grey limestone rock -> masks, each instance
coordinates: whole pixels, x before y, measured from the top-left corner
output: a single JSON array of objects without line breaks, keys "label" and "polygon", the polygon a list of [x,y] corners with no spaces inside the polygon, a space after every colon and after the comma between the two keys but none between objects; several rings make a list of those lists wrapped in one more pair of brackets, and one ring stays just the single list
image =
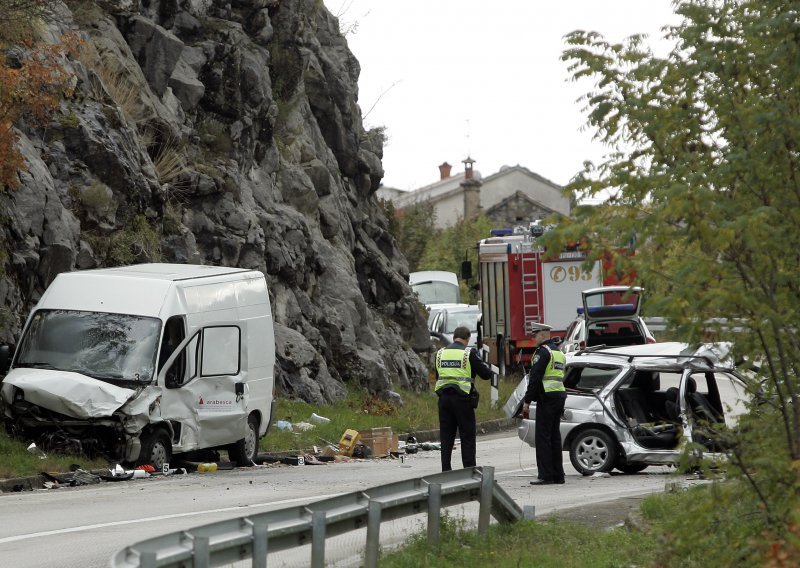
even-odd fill
[{"label": "grey limestone rock", "polygon": [[[343,399],[348,385],[397,401],[399,389],[428,389],[426,362],[431,347],[423,316],[407,282],[408,267],[388,230],[388,221],[373,194],[382,177],[382,136],[364,131],[357,101],[359,65],[323,3],[312,0],[238,0],[226,4],[202,0],[162,0],[145,4],[115,0],[103,3],[106,10],[81,32],[92,49],[67,63],[75,74],[76,96],[64,101],[45,129],[18,124],[20,145],[28,170],[20,173],[21,187],[13,193],[0,191],[0,237],[6,254],[0,257],[0,341],[16,342],[26,315],[58,272],[147,261],[232,265],[263,270],[268,280],[276,329],[277,383],[283,394],[319,404]],[[47,37],[56,37],[75,21],[50,22]]]}]

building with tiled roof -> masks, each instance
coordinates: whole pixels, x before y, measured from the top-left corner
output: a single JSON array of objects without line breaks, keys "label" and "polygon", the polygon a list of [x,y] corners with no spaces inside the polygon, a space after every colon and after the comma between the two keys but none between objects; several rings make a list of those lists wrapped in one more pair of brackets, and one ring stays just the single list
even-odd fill
[{"label": "building with tiled roof", "polygon": [[436,217],[435,228],[444,228],[454,225],[458,220],[476,216],[481,212],[498,226],[515,226],[556,213],[568,216],[570,212],[570,199],[563,194],[562,187],[519,165],[502,167],[499,171],[485,178],[473,169],[474,160],[466,158],[464,171],[455,175],[450,175],[452,166],[446,162],[439,166],[440,180],[415,190],[404,192],[390,188],[378,190],[378,197],[391,200],[397,210],[425,201],[433,205]]}]

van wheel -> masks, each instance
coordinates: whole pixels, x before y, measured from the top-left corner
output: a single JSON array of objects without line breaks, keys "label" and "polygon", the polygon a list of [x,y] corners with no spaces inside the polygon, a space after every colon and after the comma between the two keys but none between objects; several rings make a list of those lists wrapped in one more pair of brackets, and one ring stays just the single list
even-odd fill
[{"label": "van wheel", "polygon": [[237,467],[245,467],[253,465],[255,459],[258,451],[258,420],[255,415],[248,416],[247,432],[245,438],[242,439],[228,447],[228,452],[229,458]]},{"label": "van wheel", "polygon": [[609,434],[599,429],[587,429],[576,436],[570,447],[570,460],[575,469],[583,475],[588,476],[598,472],[610,472],[614,467],[617,454],[616,444]]},{"label": "van wheel", "polygon": [[158,429],[143,437],[142,442],[142,448],[138,459],[135,465],[152,465],[156,471],[161,471],[164,464],[168,464],[172,456],[172,448],[169,436],[162,430]]}]

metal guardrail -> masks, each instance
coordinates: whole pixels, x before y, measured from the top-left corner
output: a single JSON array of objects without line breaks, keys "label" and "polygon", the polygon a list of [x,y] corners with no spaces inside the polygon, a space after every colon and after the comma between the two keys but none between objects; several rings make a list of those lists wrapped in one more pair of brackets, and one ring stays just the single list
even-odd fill
[{"label": "metal guardrail", "polygon": [[368,568],[377,567],[382,522],[427,512],[427,534],[429,542],[436,544],[439,540],[441,508],[475,501],[479,501],[478,532],[485,535],[490,523],[490,515],[502,523],[518,521],[523,518],[523,512],[513,499],[494,481],[494,467],[478,466],[392,483],[315,502],[214,523],[141,541],[117,552],[111,559],[111,568],[154,568],[159,567],[202,568],[230,564],[251,558],[253,568],[266,568],[268,552],[275,552],[311,543],[311,568],[323,568],[325,560],[325,538],[367,527],[364,566]]},{"label": "metal guardrail", "polygon": [[667,326],[666,318],[660,317],[644,317],[642,318],[650,331],[652,332],[665,331]]}]

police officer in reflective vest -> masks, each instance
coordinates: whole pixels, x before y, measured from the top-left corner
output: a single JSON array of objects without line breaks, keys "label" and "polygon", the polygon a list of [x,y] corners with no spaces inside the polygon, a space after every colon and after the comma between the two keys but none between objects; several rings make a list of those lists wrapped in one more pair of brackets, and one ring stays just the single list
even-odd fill
[{"label": "police officer in reflective vest", "polygon": [[479,357],[473,349],[467,347],[471,336],[469,328],[465,326],[459,326],[453,332],[453,343],[437,352],[436,357],[437,382],[434,389],[438,397],[442,471],[451,471],[451,457],[457,430],[461,440],[461,456],[463,468],[476,466],[476,422],[473,402],[478,399],[469,395],[475,390],[474,379],[476,374],[486,380],[491,379],[493,372]]},{"label": "police officer in reflective vest", "polygon": [[560,431],[560,423],[567,395],[564,385],[565,355],[559,350],[557,339],[551,339],[550,334],[551,327],[545,324],[533,324],[535,332],[534,337],[537,347],[533,355],[527,390],[524,399],[523,415],[528,415],[530,402],[536,402],[535,417],[535,436],[536,458],[538,470],[538,480],[529,482],[533,485],[563,484],[565,480],[562,458],[562,443]]}]

